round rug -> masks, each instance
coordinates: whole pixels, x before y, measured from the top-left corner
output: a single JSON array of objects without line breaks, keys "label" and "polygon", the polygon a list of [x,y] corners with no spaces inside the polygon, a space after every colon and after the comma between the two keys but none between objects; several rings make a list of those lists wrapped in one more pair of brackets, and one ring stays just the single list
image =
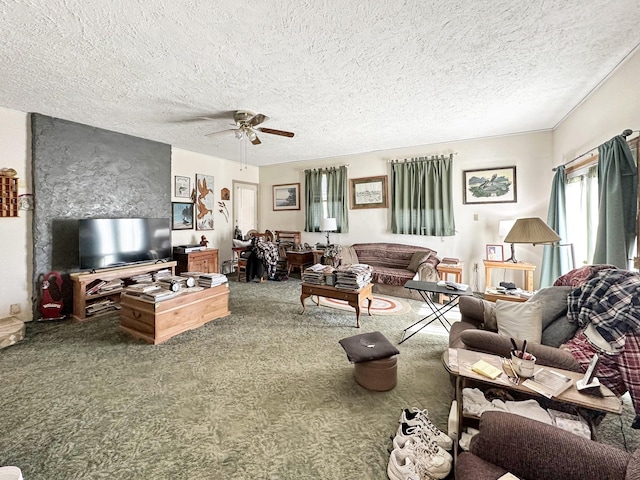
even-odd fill
[{"label": "round rug", "polygon": [[[397,315],[406,313],[411,311],[411,306],[407,303],[398,298],[376,294],[375,293],[370,311],[374,315]],[[346,301],[322,297],[319,297],[319,305],[322,306],[344,310],[354,311],[353,307],[349,305]],[[361,304],[362,314],[367,312],[368,299],[362,299]]]}]

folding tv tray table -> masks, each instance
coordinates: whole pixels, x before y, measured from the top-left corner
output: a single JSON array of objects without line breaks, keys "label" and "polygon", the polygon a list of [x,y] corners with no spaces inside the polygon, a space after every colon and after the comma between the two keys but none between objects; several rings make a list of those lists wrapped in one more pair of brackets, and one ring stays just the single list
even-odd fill
[{"label": "folding tv tray table", "polygon": [[[399,343],[400,344],[407,340],[427,326],[435,321],[439,321],[448,332],[452,324],[445,318],[445,313],[455,307],[460,296],[464,296],[473,295],[469,287],[465,290],[455,290],[440,286],[435,282],[427,282],[410,280],[403,286],[408,289],[417,291],[431,310],[429,314],[403,330],[403,337]],[[443,294],[448,296],[448,301],[444,304],[440,305],[435,303],[432,299],[432,294],[439,296]],[[407,331],[422,322],[426,322],[413,332],[407,336]]]}]

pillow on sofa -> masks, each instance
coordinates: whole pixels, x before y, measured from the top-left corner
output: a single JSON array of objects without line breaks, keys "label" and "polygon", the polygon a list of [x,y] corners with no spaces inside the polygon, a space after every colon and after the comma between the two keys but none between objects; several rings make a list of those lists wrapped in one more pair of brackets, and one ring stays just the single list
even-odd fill
[{"label": "pillow on sofa", "polygon": [[537,301],[541,304],[542,312],[542,330],[546,329],[549,325],[561,316],[566,314],[568,308],[567,297],[574,287],[566,286],[557,286],[551,287],[543,288],[536,292],[528,301]]},{"label": "pillow on sofa", "polygon": [[340,265],[358,264],[359,263],[357,255],[355,249],[351,246],[343,246],[340,256]]},{"label": "pillow on sofa", "polygon": [[413,253],[410,263],[407,268],[407,269],[413,272],[417,272],[420,265],[427,261],[431,255],[431,252],[417,251]]},{"label": "pillow on sofa", "polygon": [[243,248],[250,247],[252,242],[250,241],[252,240],[242,241],[244,240],[233,239],[232,241],[234,249],[235,248]]},{"label": "pillow on sofa", "polygon": [[549,346],[558,347],[573,338],[579,327],[577,323],[573,323],[569,321],[566,315],[562,315],[552,322],[545,328],[543,329],[541,343]]},{"label": "pillow on sofa", "polygon": [[528,343],[540,343],[542,331],[542,309],[539,302],[533,302],[530,300],[526,302],[514,302],[497,300],[495,309],[498,332],[502,336],[512,337],[521,341],[526,339]]}]

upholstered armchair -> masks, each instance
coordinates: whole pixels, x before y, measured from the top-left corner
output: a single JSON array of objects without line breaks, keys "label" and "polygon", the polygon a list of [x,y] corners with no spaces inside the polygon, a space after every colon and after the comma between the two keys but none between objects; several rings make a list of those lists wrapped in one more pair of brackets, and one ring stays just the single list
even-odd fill
[{"label": "upholstered armchair", "polygon": [[514,414],[488,411],[480,417],[479,433],[471,440],[469,452],[459,453],[455,467],[455,480],[496,480],[509,471],[521,480],[551,479],[574,480],[591,480],[640,479],[640,449],[632,454],[611,446],[587,439],[553,426]]}]

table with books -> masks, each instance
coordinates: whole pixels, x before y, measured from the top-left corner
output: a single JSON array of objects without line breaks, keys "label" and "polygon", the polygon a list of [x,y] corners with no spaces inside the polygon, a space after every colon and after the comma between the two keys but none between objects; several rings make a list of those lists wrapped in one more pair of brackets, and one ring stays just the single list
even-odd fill
[{"label": "table with books", "polygon": [[[373,301],[372,284],[370,282],[373,269],[367,264],[354,264],[335,268],[319,264],[315,264],[304,270],[302,276],[301,293],[300,300],[303,307],[302,314],[306,311],[305,299],[314,296],[345,301],[356,310],[356,327],[360,328],[361,300],[368,299],[368,313],[371,317],[370,307]],[[332,285],[327,284],[327,278],[331,279]],[[321,302],[318,297],[317,306]]]},{"label": "table with books", "polygon": [[474,385],[484,385],[482,389],[497,387],[525,397],[542,399],[560,405],[567,405],[597,412],[622,414],[622,402],[613,392],[603,385],[600,385],[600,395],[592,395],[579,392],[575,383],[585,377],[583,373],[540,365],[535,366],[533,377],[526,379],[513,377],[513,372],[506,367],[508,360],[496,355],[464,349],[454,349],[450,348],[443,353],[443,364],[446,370],[456,378],[455,393],[458,438],[465,418],[477,418],[464,413],[463,388]]},{"label": "table with books", "polygon": [[122,293],[120,304],[120,329],[133,336],[152,344],[159,344],[183,332],[200,327],[210,321],[229,315],[228,302],[229,291],[227,277],[221,274],[211,273],[188,272],[177,276],[172,276],[161,282],[131,286]]}]

